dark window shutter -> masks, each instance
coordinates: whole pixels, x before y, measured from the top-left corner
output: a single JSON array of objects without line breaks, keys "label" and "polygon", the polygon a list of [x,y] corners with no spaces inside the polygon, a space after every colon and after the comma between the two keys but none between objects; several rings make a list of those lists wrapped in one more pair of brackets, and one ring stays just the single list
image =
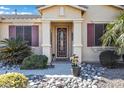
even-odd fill
[{"label": "dark window shutter", "polygon": [[39,46],[39,26],[35,25],[33,25],[32,28],[32,46]]},{"label": "dark window shutter", "polygon": [[94,46],[94,24],[92,23],[88,23],[87,26],[87,46],[89,47]]},{"label": "dark window shutter", "polygon": [[15,40],[16,36],[16,26],[12,25],[10,26],[9,27],[9,37],[10,39],[14,38]]},{"label": "dark window shutter", "polygon": [[100,39],[103,34],[104,29],[104,25],[102,24],[95,24],[95,46],[101,46],[101,44],[102,44]]}]

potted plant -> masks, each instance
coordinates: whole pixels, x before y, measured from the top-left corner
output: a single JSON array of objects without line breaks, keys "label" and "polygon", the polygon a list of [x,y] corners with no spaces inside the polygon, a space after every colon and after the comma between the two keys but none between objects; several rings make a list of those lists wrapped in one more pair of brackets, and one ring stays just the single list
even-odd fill
[{"label": "potted plant", "polygon": [[78,56],[74,54],[70,57],[70,61],[72,62],[72,71],[74,76],[78,77],[80,74],[80,69],[81,69],[79,65],[78,64]]},{"label": "potted plant", "polygon": [[55,54],[52,54],[52,57],[50,65],[47,67],[52,68],[56,67],[54,66],[53,63],[55,60]]}]

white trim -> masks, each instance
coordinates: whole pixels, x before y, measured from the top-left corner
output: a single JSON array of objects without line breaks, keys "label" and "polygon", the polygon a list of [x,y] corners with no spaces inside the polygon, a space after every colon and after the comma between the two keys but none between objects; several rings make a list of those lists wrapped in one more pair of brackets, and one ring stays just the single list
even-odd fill
[{"label": "white trim", "polygon": [[39,7],[38,10],[42,10],[53,6],[55,5],[45,5],[47,6]]},{"label": "white trim", "polygon": [[83,47],[83,44],[73,44],[73,47]]},{"label": "white trim", "polygon": [[82,20],[73,20],[74,23],[82,23],[84,21]]},{"label": "white trim", "polygon": [[83,21],[85,19],[82,18],[78,19],[74,19],[62,18],[58,19],[54,18],[46,18],[45,20],[43,17],[41,21],[49,21],[47,20],[54,21]]},{"label": "white trim", "polygon": [[[67,5],[73,7],[80,10],[86,11],[87,9],[88,8],[84,8],[76,5]],[[44,9],[49,8],[53,6],[56,6],[54,5],[49,5],[42,7],[38,8],[39,11]]]},{"label": "white trim", "polygon": [[75,5],[68,5],[71,6],[80,10],[86,11],[88,9],[86,8]]},{"label": "white trim", "polygon": [[32,22],[35,23],[33,22],[39,23],[37,22],[41,23],[42,21],[42,19],[40,18],[38,19],[9,19],[1,20],[1,22],[9,22],[18,23],[23,22],[24,24],[24,22],[28,23]]},{"label": "white trim", "polygon": [[121,9],[124,9],[124,7],[123,7],[119,5],[112,5],[114,6]]},{"label": "white trim", "polygon": [[52,18],[54,19],[49,18],[45,19],[43,18],[39,18],[41,19],[11,19],[1,20],[1,22],[5,22],[18,23],[22,22],[23,23],[32,23],[30,22],[35,23],[33,22],[37,23],[41,23],[45,21],[46,23],[46,21],[49,22],[47,21],[60,22],[67,22],[65,21],[69,22],[70,20],[70,22],[75,21],[83,21],[84,19],[83,18],[79,19],[70,19],[64,18],[66,19],[62,18],[58,19]]},{"label": "white trim", "polygon": [[[55,48],[56,54],[56,58],[61,58],[59,59],[64,58],[68,58],[69,54],[68,47],[69,49],[69,43],[68,38],[69,40],[68,36],[69,32],[68,33],[69,29],[68,26],[62,26],[64,25],[60,26],[56,26],[55,30],[56,28],[56,50]],[[67,28],[67,56],[65,57],[58,57],[57,54],[57,28]]]},{"label": "white trim", "polygon": [[43,44],[40,46],[45,47],[51,47],[51,44]]},{"label": "white trim", "polygon": [[[81,7],[77,5],[67,5],[75,8],[76,8],[80,10],[86,11],[87,9],[88,8]],[[55,6],[56,5],[46,5],[46,6],[38,8],[39,11],[50,7]],[[124,7],[123,7],[119,5],[112,5],[112,6],[122,9],[124,9]]]}]

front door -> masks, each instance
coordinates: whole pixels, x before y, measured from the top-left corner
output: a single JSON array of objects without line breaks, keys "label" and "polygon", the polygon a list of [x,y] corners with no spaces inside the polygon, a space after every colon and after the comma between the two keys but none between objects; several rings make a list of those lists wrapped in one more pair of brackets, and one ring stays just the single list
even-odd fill
[{"label": "front door", "polygon": [[61,28],[57,28],[57,58],[67,58],[68,57],[67,50],[67,28],[63,28],[65,27]]}]

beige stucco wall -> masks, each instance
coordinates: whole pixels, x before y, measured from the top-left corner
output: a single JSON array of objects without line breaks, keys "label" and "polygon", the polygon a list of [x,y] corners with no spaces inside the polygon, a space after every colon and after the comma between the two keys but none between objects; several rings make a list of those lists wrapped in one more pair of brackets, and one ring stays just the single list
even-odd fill
[{"label": "beige stucco wall", "polygon": [[0,23],[0,40],[2,40],[6,38],[9,38],[9,25],[27,25],[25,26],[30,25],[38,25],[39,27],[39,47],[32,47],[32,51],[36,54],[42,54],[42,50],[41,46],[42,42],[42,35],[41,37],[42,33],[41,28],[41,23],[37,23],[29,22],[31,23],[25,22],[13,22],[15,23],[9,22],[2,22],[4,23]]},{"label": "beige stucco wall", "polygon": [[51,7],[47,9],[42,10],[42,18],[44,19],[48,18],[46,19],[52,19],[50,18],[55,19],[60,19],[64,18],[65,19],[69,19],[74,18],[72,19],[81,18],[81,11],[78,9],[74,8],[70,6],[63,6],[61,7],[64,7],[64,16],[59,16],[59,10],[61,6],[54,5],[56,6]]},{"label": "beige stucco wall", "polygon": [[9,37],[8,28],[9,30],[8,25],[7,23],[1,23],[0,26],[0,40],[2,40]]},{"label": "beige stucco wall", "polygon": [[95,62],[99,61],[99,55],[102,50],[101,51],[101,47],[87,47],[87,23],[92,23],[90,22],[99,23],[108,23],[115,19],[117,15],[121,14],[120,13],[120,9],[116,8],[112,6],[107,6],[101,5],[103,6],[97,5],[99,6],[93,5],[92,6],[88,6],[88,8],[87,13],[86,11],[83,17],[84,21],[83,20],[82,30],[83,34],[82,35],[83,51],[82,49],[83,55],[83,61]]}]

